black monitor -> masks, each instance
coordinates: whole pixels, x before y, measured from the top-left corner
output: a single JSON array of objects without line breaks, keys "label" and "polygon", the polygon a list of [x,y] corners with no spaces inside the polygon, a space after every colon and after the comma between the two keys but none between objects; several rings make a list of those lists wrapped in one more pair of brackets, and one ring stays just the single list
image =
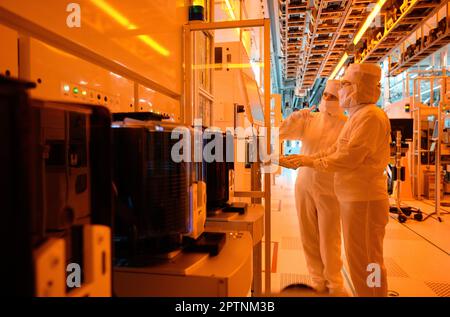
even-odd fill
[{"label": "black monitor", "polygon": [[412,141],[413,137],[413,119],[407,118],[399,118],[397,119],[390,119],[391,130],[391,134],[392,142],[395,143],[396,139],[396,135],[397,131],[401,131],[402,142]]}]

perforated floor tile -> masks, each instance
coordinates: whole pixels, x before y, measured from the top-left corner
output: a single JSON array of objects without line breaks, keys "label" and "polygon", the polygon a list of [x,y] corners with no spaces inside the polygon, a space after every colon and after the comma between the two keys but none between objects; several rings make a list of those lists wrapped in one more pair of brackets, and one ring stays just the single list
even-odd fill
[{"label": "perforated floor tile", "polygon": [[450,297],[450,283],[432,282],[428,282],[430,281],[424,283],[429,287],[435,292],[437,296],[442,297]]},{"label": "perforated floor tile", "polygon": [[388,276],[389,277],[402,277],[407,278],[409,277],[407,273],[396,263],[394,259],[389,257],[385,257],[384,260]]},{"label": "perforated floor tile", "polygon": [[312,280],[310,276],[308,275],[289,273],[281,273],[280,276],[280,290],[281,290],[285,287],[294,284],[301,284],[312,285]]}]

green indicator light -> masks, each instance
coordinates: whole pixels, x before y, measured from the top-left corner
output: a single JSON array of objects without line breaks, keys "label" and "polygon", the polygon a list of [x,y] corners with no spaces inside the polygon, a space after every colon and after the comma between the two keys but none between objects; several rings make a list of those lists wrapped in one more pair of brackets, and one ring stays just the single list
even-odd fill
[{"label": "green indicator light", "polygon": [[74,87],[73,89],[73,93],[76,94],[78,94],[79,91],[77,87]]}]

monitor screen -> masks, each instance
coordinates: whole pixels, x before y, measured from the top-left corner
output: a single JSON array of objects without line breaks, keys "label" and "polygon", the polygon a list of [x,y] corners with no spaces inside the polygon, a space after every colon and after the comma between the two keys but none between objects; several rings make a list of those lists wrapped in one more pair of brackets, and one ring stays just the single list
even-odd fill
[{"label": "monitor screen", "polygon": [[263,98],[261,97],[262,93],[261,93],[256,81],[244,72],[241,72],[242,83],[244,92],[244,96],[246,97],[246,112],[249,117],[249,120],[254,124],[262,126],[264,125]]},{"label": "monitor screen", "polygon": [[396,142],[396,132],[399,131],[401,132],[402,142],[408,141],[412,141],[413,137],[413,119],[406,118],[402,118],[400,119],[390,119],[391,128],[391,132],[392,142]]},{"label": "monitor screen", "polygon": [[432,140],[436,140],[438,139],[439,129],[438,124],[438,120],[435,120],[434,125],[433,133],[432,136]]},{"label": "monitor screen", "polygon": [[436,142],[432,142],[431,146],[430,147],[430,152],[434,152],[436,148]]},{"label": "monitor screen", "polygon": [[449,129],[450,127],[450,119],[446,118],[444,122],[444,127],[445,129]]}]

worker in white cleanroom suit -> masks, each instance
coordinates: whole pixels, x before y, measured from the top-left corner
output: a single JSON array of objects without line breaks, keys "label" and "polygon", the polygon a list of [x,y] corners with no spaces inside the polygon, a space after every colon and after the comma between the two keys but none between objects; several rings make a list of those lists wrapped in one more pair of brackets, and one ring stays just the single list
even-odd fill
[{"label": "worker in white cleanroom suit", "polygon": [[[340,295],[344,294],[342,273],[341,246],[341,234],[339,204],[334,193],[333,178],[333,173],[322,171],[316,171],[311,168],[301,168],[298,173],[295,188],[296,207],[299,219],[302,242],[308,269],[313,281],[313,286],[317,291],[322,293],[328,290],[332,294]],[[344,115],[337,98],[340,82],[336,80],[328,80],[322,100],[319,106],[320,113],[311,113],[309,109],[305,109],[292,113],[287,119],[282,122],[280,129],[280,139],[302,140],[301,153],[305,155],[309,155],[325,150],[334,144],[347,119]]]},{"label": "worker in white cleanroom suit", "polygon": [[358,296],[387,296],[387,280],[385,267],[383,261],[383,241],[385,233],[385,227],[388,223],[389,205],[386,181],[385,168],[389,162],[390,148],[390,122],[384,111],[375,105],[380,95],[379,82],[381,78],[381,68],[375,64],[353,64],[348,67],[341,81],[341,87],[339,91],[339,102],[342,107],[349,112],[349,118],[341,132],[335,145],[328,150],[315,155],[307,156],[296,155],[288,159],[289,163],[296,167],[300,166],[313,167],[318,171],[335,172],[335,192],[340,204],[344,241],[352,281]]}]

